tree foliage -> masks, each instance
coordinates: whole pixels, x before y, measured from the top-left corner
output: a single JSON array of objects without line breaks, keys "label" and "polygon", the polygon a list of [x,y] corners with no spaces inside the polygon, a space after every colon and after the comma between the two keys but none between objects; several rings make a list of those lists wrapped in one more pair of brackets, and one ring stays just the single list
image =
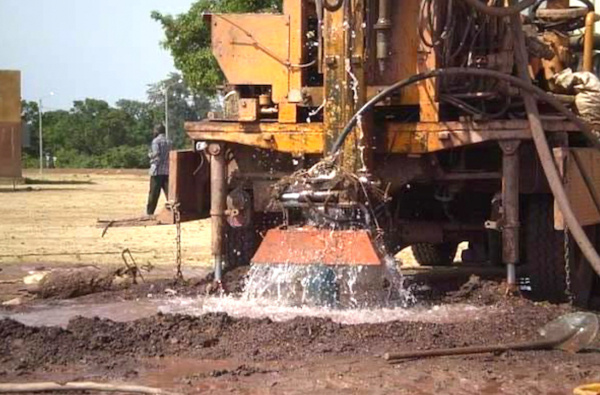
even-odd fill
[{"label": "tree foliage", "polygon": [[[184,83],[180,83],[181,76],[173,73],[169,78],[149,87],[148,94],[148,101],[120,100],[113,107],[104,101],[90,98],[74,102],[70,110],[49,111],[43,113],[43,128],[44,152],[56,157],[55,166],[69,168],[143,168],[148,166],[147,150],[152,138],[152,130],[154,125],[165,122],[165,91],[169,96],[170,133],[176,149],[185,146],[186,142],[183,121],[204,118],[210,107],[210,102],[206,97],[192,94],[190,90]],[[39,108],[36,102],[23,102],[22,119],[31,132],[31,145],[24,153],[24,166],[37,166],[36,160],[39,156],[38,140],[39,118]]]},{"label": "tree foliage", "polygon": [[190,10],[186,13],[175,16],[154,11],[151,17],[162,24],[165,34],[165,39],[162,43],[164,47],[170,51],[174,59],[175,65],[183,74],[186,81],[194,92],[213,94],[217,86],[223,83],[223,76],[211,51],[210,28],[206,25],[203,15],[207,13],[238,13],[245,12],[276,11],[281,9],[282,0],[199,0],[193,4]]},{"label": "tree foliage", "polygon": [[183,127],[184,123],[196,121],[206,118],[208,111],[211,107],[211,101],[207,96],[193,93],[180,74],[172,73],[168,78],[156,84],[150,85],[148,92],[148,103],[152,108],[161,109],[160,114],[164,119],[165,97],[165,92],[168,92],[169,104],[169,115],[170,135],[175,147],[182,147],[185,143],[186,136]]}]

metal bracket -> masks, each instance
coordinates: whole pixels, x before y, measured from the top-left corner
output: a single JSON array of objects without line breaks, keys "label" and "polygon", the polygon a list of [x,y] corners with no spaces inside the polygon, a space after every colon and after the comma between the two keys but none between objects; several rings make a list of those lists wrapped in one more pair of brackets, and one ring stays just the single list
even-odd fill
[{"label": "metal bracket", "polygon": [[208,147],[207,151],[210,155],[215,156],[221,154],[223,148],[222,144],[216,143],[212,143],[208,145]]},{"label": "metal bracket", "polygon": [[522,141],[518,140],[502,140],[498,142],[500,147],[502,150],[504,155],[514,155],[517,151]]}]

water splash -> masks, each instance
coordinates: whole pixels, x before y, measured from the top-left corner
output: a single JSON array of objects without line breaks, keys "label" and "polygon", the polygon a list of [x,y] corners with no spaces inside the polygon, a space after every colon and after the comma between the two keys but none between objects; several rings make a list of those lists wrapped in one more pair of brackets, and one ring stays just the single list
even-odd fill
[{"label": "water splash", "polygon": [[480,307],[464,304],[440,305],[419,305],[393,257],[388,256],[384,258],[384,265],[377,267],[352,266],[336,267],[289,265],[256,265],[250,269],[244,290],[241,295],[224,295],[209,297],[171,299],[161,310],[165,313],[186,314],[199,316],[209,313],[224,312],[231,316],[258,319],[266,318],[279,322],[301,317],[325,318],[341,324],[351,325],[368,323],[373,324],[397,321],[428,322],[435,323],[452,323],[482,319],[501,312],[501,309],[494,307]]},{"label": "water splash", "polygon": [[270,300],[273,304],[281,306],[323,306],[339,308],[353,308],[393,307],[397,306],[406,307],[414,303],[415,299],[410,289],[405,286],[404,278],[399,271],[393,257],[385,259],[386,264],[380,267],[366,266],[353,266],[293,265],[289,264],[273,265],[256,265],[251,268],[248,274],[245,287],[240,299],[248,301],[257,300]]},{"label": "water splash", "polygon": [[170,299],[159,310],[165,313],[183,314],[200,316],[209,313],[223,312],[237,318],[269,319],[279,322],[301,317],[325,318],[341,324],[351,325],[368,323],[373,324],[397,321],[444,323],[452,323],[482,319],[502,311],[494,307],[478,307],[464,304],[442,305],[419,305],[393,257],[385,256],[383,265],[375,267],[355,266],[314,266],[285,264],[279,265],[255,265],[249,270],[243,292],[239,295],[223,295],[208,297]]},{"label": "water splash", "polygon": [[242,298],[231,296],[221,296],[223,297],[170,299],[159,310],[164,313],[181,314],[199,316],[209,313],[226,313],[233,317],[240,318],[263,319],[267,318],[277,322],[287,321],[298,317],[308,317],[330,319],[334,322],[347,325],[368,324],[376,324],[397,321],[433,323],[441,323],[446,324],[480,320],[502,312],[501,308],[490,306],[480,307],[464,304],[426,306],[415,306],[411,308],[393,307],[342,309],[325,307],[305,306],[284,306],[275,304],[269,299],[255,299],[250,301]]}]

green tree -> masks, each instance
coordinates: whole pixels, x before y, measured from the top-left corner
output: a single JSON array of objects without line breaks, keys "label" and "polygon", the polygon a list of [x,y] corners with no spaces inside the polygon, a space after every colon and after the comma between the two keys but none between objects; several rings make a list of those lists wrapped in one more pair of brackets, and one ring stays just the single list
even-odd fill
[{"label": "green tree", "polygon": [[176,73],[171,73],[171,75],[166,79],[150,86],[147,93],[148,97],[148,104],[159,111],[161,118],[161,122],[164,122],[165,100],[165,92],[168,96],[169,120],[169,132],[175,148],[184,148],[186,141],[186,137],[184,129],[184,123],[190,121],[195,121],[206,118],[207,114],[211,107],[211,101],[205,94],[199,93],[193,93],[180,74]]},{"label": "green tree", "polygon": [[116,102],[116,107],[128,115],[133,122],[127,134],[127,145],[141,145],[148,144],[152,136],[151,132],[154,126],[155,125],[163,122],[164,117],[163,112],[165,111],[152,103],[132,100],[123,99]]},{"label": "green tree", "polygon": [[[171,135],[176,149],[185,146],[186,140],[183,122],[204,119],[212,104],[207,96],[192,92],[188,86],[183,82],[180,74],[173,73],[166,79],[149,86],[147,101],[119,100],[114,107],[105,101],[89,98],[74,102],[71,109],[44,112],[44,151],[57,157],[56,166],[66,168],[148,168],[148,151],[154,125],[164,122],[165,116],[165,92],[169,93],[169,122]],[[39,154],[37,132],[39,124],[38,104],[34,102],[22,102],[22,120],[32,131],[32,147],[25,151],[23,163],[28,167],[37,166]]]},{"label": "green tree", "polygon": [[33,101],[22,101],[22,107],[21,118],[24,125],[29,131],[30,139],[30,147],[23,150],[25,155],[34,156],[38,155],[39,148],[38,150],[39,139],[38,135],[39,125],[39,107],[37,102]]},{"label": "green tree", "polygon": [[186,13],[175,16],[161,13],[157,11],[152,12],[152,18],[161,23],[165,34],[165,39],[162,43],[163,47],[170,51],[174,59],[175,65],[182,73],[192,90],[197,93],[214,94],[217,86],[223,83],[223,76],[211,51],[211,43],[210,30],[204,21],[203,15],[208,12],[236,13],[247,12],[272,11],[281,10],[282,0],[200,0],[193,4],[190,10]]}]

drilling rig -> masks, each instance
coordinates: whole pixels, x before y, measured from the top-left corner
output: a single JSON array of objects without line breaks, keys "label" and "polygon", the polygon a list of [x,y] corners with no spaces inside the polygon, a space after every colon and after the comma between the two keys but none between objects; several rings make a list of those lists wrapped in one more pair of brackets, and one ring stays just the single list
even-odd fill
[{"label": "drilling rig", "polygon": [[203,17],[212,30],[212,51],[226,79],[222,109],[203,121],[187,123],[185,129],[195,149],[172,153],[170,197],[178,202],[183,218],[211,218],[215,279],[221,281],[222,270],[244,264],[263,265],[378,266],[405,247],[412,246],[417,260],[424,265],[451,265],[459,243],[467,241],[470,248],[462,253],[463,261],[505,265],[508,287],[516,289],[519,277],[528,277],[535,298],[589,304],[598,294],[600,259],[596,251],[600,237],[600,141],[595,130],[594,110],[581,105],[582,90],[593,103],[600,59],[595,51],[600,42],[594,33],[595,11],[591,1],[545,0],[284,0],[281,13],[235,14],[207,14]]}]

